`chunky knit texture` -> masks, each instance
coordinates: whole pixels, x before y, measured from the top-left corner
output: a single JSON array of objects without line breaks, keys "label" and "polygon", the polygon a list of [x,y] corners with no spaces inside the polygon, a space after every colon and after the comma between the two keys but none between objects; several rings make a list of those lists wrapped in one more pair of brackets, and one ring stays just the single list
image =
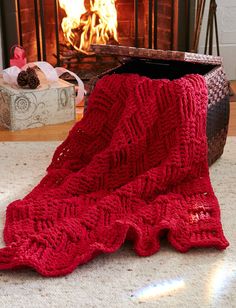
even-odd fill
[{"label": "chunky knit texture", "polygon": [[4,237],[7,247],[0,249],[0,269],[18,268],[24,266],[32,267],[44,276],[55,276],[69,274],[80,264],[87,262],[100,253],[110,253],[119,249],[126,239],[132,240],[137,254],[141,256],[148,256],[157,252],[160,248],[159,237],[167,233],[169,242],[180,252],[186,252],[193,247],[213,247],[224,250],[228,245],[221,227],[219,206],[210,182],[207,160],[206,117],[208,95],[204,78],[198,75],[190,75],[174,81],[164,80],[154,80],[131,74],[106,76],[99,81],[90,98],[88,110],[83,119],[73,127],[67,138],[57,149],[45,177],[23,200],[18,200],[10,204],[7,209]]}]

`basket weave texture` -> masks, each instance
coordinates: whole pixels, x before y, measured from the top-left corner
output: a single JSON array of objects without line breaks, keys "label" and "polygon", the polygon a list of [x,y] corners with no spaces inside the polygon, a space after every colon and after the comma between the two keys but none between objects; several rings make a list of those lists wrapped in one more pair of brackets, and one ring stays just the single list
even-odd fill
[{"label": "basket weave texture", "polygon": [[[197,54],[185,52],[156,50],[150,49],[121,46],[103,45],[91,45],[94,52],[101,55],[110,54],[118,57],[121,63],[121,64],[114,68],[109,70],[90,80],[88,84],[88,90],[85,105],[85,112],[86,112],[88,101],[88,97],[93,90],[97,81],[107,74],[111,74],[123,72],[129,73],[133,66],[126,65],[131,61],[135,61],[135,69],[138,74],[143,75],[142,70],[138,71],[137,67],[139,62],[147,61],[148,66],[153,64],[154,70],[158,60],[163,65],[165,64],[178,66],[182,64],[188,67],[188,74],[195,73],[202,74],[205,78],[208,90],[207,134],[208,146],[208,159],[209,165],[213,164],[222,154],[225,146],[227,136],[229,119],[229,82],[226,77],[222,64],[222,57]],[[162,78],[165,78],[164,74]]]}]

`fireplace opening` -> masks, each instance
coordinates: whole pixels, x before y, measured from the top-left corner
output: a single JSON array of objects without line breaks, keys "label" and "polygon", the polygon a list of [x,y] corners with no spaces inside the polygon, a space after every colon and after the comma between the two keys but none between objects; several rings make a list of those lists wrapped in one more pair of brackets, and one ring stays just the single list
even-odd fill
[{"label": "fireplace opening", "polygon": [[173,0],[51,0],[35,0],[31,1],[21,0],[8,1],[4,0],[0,3],[4,46],[4,60],[5,66],[9,66],[9,50],[12,45],[17,44],[23,46],[26,51],[28,62],[44,60],[55,66],[63,66],[75,72],[84,80],[88,80],[95,75],[115,65],[118,60],[115,56],[93,54],[90,50],[90,43],[111,44],[168,50],[187,49],[180,47],[180,33],[187,43],[190,35],[189,23],[190,13],[189,1]]},{"label": "fireplace opening", "polygon": [[71,47],[77,51],[88,55],[92,53],[90,49],[90,44],[110,44],[114,42],[118,44],[117,25],[117,13],[115,0],[95,0],[90,2],[78,0],[73,1],[65,0],[59,0],[60,7],[64,10],[66,15],[61,22],[61,26],[64,36],[65,41],[67,46]]}]

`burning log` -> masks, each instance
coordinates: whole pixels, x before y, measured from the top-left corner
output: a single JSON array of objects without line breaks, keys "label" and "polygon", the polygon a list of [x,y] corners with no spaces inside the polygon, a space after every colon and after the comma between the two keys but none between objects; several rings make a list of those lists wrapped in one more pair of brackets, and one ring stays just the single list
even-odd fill
[{"label": "burning log", "polygon": [[72,1],[68,0],[59,0],[60,5],[65,11],[67,16],[63,18],[62,27],[66,40],[69,45],[73,46],[75,50],[88,54],[90,54],[90,44],[111,44],[112,41],[118,43],[117,32],[117,13],[115,5],[115,0],[96,0],[90,1],[90,6],[86,1],[86,6],[83,0]]}]

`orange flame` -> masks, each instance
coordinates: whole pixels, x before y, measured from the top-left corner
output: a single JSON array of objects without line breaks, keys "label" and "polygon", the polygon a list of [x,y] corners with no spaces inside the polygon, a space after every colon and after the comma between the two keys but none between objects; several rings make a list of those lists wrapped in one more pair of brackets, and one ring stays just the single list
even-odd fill
[{"label": "orange flame", "polygon": [[117,33],[117,13],[115,5],[115,0],[90,0],[90,6],[87,11],[85,7],[84,0],[59,0],[60,7],[65,10],[67,16],[63,18],[61,26],[65,37],[66,41],[71,45],[77,50],[85,53],[89,53],[90,45],[93,44],[105,44],[112,39],[118,42]]}]

